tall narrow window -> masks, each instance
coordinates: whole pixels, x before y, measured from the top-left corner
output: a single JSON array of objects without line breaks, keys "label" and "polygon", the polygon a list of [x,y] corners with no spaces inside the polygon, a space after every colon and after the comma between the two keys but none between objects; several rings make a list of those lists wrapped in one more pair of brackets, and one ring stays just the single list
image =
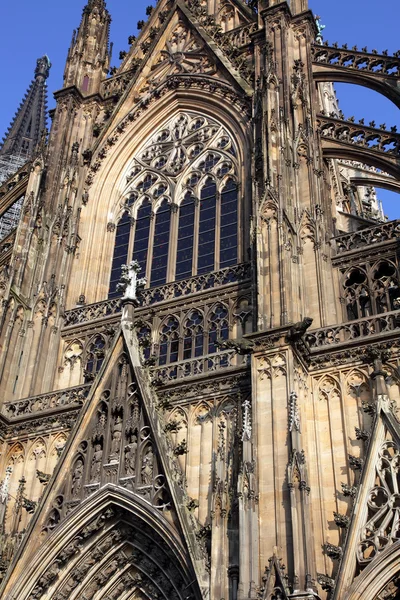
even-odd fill
[{"label": "tall narrow window", "polygon": [[198,311],[194,311],[187,320],[185,325],[183,345],[183,358],[186,359],[202,356],[204,352],[204,348],[203,317]]},{"label": "tall narrow window", "polygon": [[216,186],[213,180],[208,179],[201,192],[200,201],[200,211],[199,234],[197,272],[199,274],[208,272],[214,270],[215,254],[215,238],[216,216]]},{"label": "tall narrow window", "polygon": [[192,273],[193,256],[194,234],[195,200],[193,196],[188,192],[180,206],[179,217],[176,272],[176,279],[182,279],[191,277]]},{"label": "tall narrow window", "polygon": [[167,200],[164,200],[160,206],[156,214],[156,220],[153,247],[153,253],[151,273],[151,286],[161,285],[166,283],[168,260],[169,240],[171,216],[171,207]]},{"label": "tall narrow window", "polygon": [[151,210],[152,210],[150,201],[146,199],[138,210],[135,231],[133,254],[132,259],[137,261],[141,267],[141,276],[144,276],[146,272],[149,241],[150,225]]},{"label": "tall narrow window", "polygon": [[109,298],[115,297],[119,295],[119,291],[117,291],[117,285],[121,276],[121,266],[128,262],[127,257],[131,225],[131,219],[129,213],[125,212],[118,224],[116,231],[114,254],[113,258],[109,291]]},{"label": "tall narrow window", "polygon": [[159,361],[160,366],[170,363],[176,362],[178,360],[179,346],[179,324],[176,318],[172,317],[164,324],[161,333],[160,338]]},{"label": "tall narrow window", "polygon": [[229,180],[221,194],[221,213],[220,236],[220,269],[237,263],[238,230],[238,201],[237,186],[234,181]]}]

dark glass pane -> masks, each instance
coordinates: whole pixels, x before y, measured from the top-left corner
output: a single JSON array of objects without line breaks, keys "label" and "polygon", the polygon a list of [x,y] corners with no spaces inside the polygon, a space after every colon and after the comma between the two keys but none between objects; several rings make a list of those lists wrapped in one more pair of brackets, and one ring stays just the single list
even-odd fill
[{"label": "dark glass pane", "polygon": [[140,277],[144,277],[146,272],[148,251],[150,226],[151,206],[150,202],[146,200],[139,209],[137,215],[137,219],[135,229],[135,234],[133,251],[132,260],[137,260],[141,267]]},{"label": "dark glass pane", "polygon": [[131,223],[130,215],[128,213],[124,213],[117,227],[115,241],[114,253],[111,271],[109,290],[109,298],[118,296],[120,293],[116,288],[121,276],[121,266],[127,263],[128,259],[127,255],[128,251]]},{"label": "dark glass pane", "polygon": [[199,274],[208,272],[214,270],[215,256],[215,238],[216,216],[216,185],[212,182],[207,182],[206,186],[201,190],[200,208],[199,237],[197,273]]},{"label": "dark glass pane", "polygon": [[192,274],[193,250],[194,228],[194,221],[195,209],[194,198],[188,194],[180,206],[179,217],[177,253],[176,276],[176,280],[190,277]]},{"label": "dark glass pane", "polygon": [[155,286],[163,284],[166,282],[167,272],[169,241],[170,229],[171,211],[170,206],[167,201],[163,201],[156,214],[156,220],[153,247],[153,255],[151,273],[151,285]]},{"label": "dark glass pane", "polygon": [[178,359],[179,344],[179,340],[180,339],[176,338],[171,341],[170,358],[170,363],[176,362]]},{"label": "dark glass pane", "polygon": [[159,365],[164,365],[168,362],[167,361],[168,343],[167,340],[163,340],[161,344],[160,343],[159,358]]},{"label": "dark glass pane", "polygon": [[192,338],[191,333],[192,332],[188,331],[186,337],[185,336],[184,341],[183,358],[186,359],[190,359],[192,355]]},{"label": "dark glass pane", "polygon": [[238,224],[238,197],[236,184],[232,180],[227,183],[221,195],[221,215],[220,238],[220,269],[232,265],[237,264],[237,258],[238,236],[237,230]]}]

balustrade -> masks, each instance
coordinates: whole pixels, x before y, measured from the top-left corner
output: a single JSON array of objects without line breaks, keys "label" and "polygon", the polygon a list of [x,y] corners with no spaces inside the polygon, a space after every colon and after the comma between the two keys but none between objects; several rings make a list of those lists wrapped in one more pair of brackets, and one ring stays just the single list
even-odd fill
[{"label": "balustrade", "polygon": [[334,238],[337,254],[341,254],[353,250],[365,247],[370,247],[371,245],[390,240],[399,240],[400,232],[400,220],[394,220],[386,223],[382,223],[375,226],[360,230],[350,233],[341,235]]},{"label": "balustrade", "polygon": [[229,350],[189,360],[169,364],[165,366],[151,368],[151,375],[155,385],[162,385],[184,378],[197,376],[218,371],[221,369],[244,367],[248,365],[250,360],[250,356],[242,356],[237,354],[236,350]]},{"label": "balustrade", "polygon": [[319,329],[314,331],[310,331],[305,337],[305,341],[311,350],[319,348],[348,342],[352,340],[369,337],[379,334],[396,331],[400,329],[400,311],[398,310],[372,316],[357,320]]},{"label": "balustrade", "polygon": [[2,414],[8,418],[14,418],[29,415],[40,412],[74,404],[80,405],[88,395],[91,385],[82,385],[76,387],[55,391],[40,395],[11,402],[6,402],[1,409]]},{"label": "balustrade", "polygon": [[[156,303],[170,301],[185,296],[221,287],[233,283],[243,282],[250,279],[250,263],[244,263],[239,265],[228,267],[224,269],[206,274],[192,277],[188,279],[177,281],[160,286],[143,290],[141,293],[140,303],[142,307],[147,307]],[[121,313],[121,298],[115,298],[89,305],[76,308],[66,312],[64,318],[64,327],[75,325]]]}]

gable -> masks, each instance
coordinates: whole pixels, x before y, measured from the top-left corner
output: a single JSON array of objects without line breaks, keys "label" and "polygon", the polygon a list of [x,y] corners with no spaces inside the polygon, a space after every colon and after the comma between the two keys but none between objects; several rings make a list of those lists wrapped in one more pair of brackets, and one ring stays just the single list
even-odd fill
[{"label": "gable", "polygon": [[201,547],[195,544],[197,524],[187,507],[189,502],[185,492],[179,464],[165,440],[165,431],[157,416],[146,371],[142,368],[139,347],[131,326],[132,313],[127,319],[124,310],[126,337],[120,330],[105,362],[94,383],[90,395],[34,517],[19,552],[6,589],[11,589],[21,598],[40,599],[43,595],[60,600],[77,597],[90,600],[103,589],[107,587],[107,598],[119,598],[121,581],[130,593],[126,598],[162,597],[183,600],[189,595],[183,591],[190,589],[189,597],[201,597],[200,587],[208,587]]},{"label": "gable", "polygon": [[351,589],[358,584],[358,580],[367,576],[381,560],[381,558],[394,544],[398,545],[398,535],[399,513],[398,503],[400,452],[400,425],[393,413],[389,397],[385,394],[379,394],[377,405],[368,405],[367,410],[376,411],[374,423],[369,439],[369,445],[357,491],[354,487],[355,498],[350,525],[335,587],[335,598],[345,597],[344,593],[351,595]]}]

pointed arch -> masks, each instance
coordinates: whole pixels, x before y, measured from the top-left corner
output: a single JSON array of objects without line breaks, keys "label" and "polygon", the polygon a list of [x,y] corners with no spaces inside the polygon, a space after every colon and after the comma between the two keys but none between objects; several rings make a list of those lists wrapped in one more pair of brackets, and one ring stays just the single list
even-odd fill
[{"label": "pointed arch", "polygon": [[140,592],[167,600],[173,596],[178,600],[184,600],[190,592],[199,600],[201,596],[188,552],[177,532],[159,512],[151,509],[144,499],[136,498],[128,491],[108,484],[93,496],[86,500],[65,519],[48,537],[23,571],[14,588],[20,600],[24,600],[41,590],[56,600],[66,597],[74,598],[83,597],[85,592],[100,593],[100,597],[115,591],[122,582],[120,592],[129,590]]}]

